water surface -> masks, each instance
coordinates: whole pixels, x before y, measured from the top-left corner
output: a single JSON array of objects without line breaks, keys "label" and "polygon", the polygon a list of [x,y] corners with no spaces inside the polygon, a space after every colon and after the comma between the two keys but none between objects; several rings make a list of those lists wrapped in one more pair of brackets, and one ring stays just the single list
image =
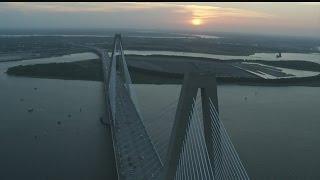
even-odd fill
[{"label": "water surface", "polygon": [[[252,179],[320,179],[320,173],[318,169],[320,166],[320,113],[319,109],[320,105],[320,87],[271,87],[249,86],[224,85],[218,87],[218,92],[220,116],[242,161],[246,168],[249,175]],[[136,85],[136,88],[139,102],[146,121],[155,121],[155,126],[149,125],[151,136],[160,135],[157,132],[166,131],[172,123],[172,116],[174,116],[174,112],[164,108],[173,102],[178,98],[180,90],[180,86],[174,85]],[[163,139],[169,139],[169,133],[160,133]],[[171,118],[160,114],[171,114]]]},{"label": "water surface", "polygon": [[[23,63],[29,64],[43,62],[42,60],[0,63],[0,146],[0,170],[1,168],[0,179],[114,179],[116,173],[110,132],[103,127],[99,121],[100,116],[104,116],[105,108],[103,93],[103,84],[99,82],[64,80],[42,79],[7,76],[4,72],[8,67]],[[218,87],[219,106],[221,118],[249,174],[252,179],[320,179],[320,155],[320,110],[320,87],[270,87],[225,85]],[[136,85],[138,98],[145,120],[160,121],[149,131],[153,132],[152,136],[168,137],[169,133],[156,134],[161,130],[173,124],[168,116],[160,116],[159,113],[174,115],[175,111],[163,109],[169,104],[177,100],[180,92],[180,86],[174,85]],[[47,62],[58,61],[65,61],[58,58]],[[78,57],[67,61],[77,61]],[[28,112],[28,108],[33,108],[33,112]]]},{"label": "water surface", "polygon": [[[37,179],[63,179],[67,180],[72,179],[116,179],[116,173],[112,143],[109,129],[102,125],[98,119],[105,116],[105,110],[106,106],[104,100],[103,84],[99,82],[44,79],[17,77],[8,76],[4,73],[6,68],[21,63],[38,63],[39,59],[21,62],[12,62],[0,63],[0,161],[0,180]],[[79,60],[80,56],[84,59],[88,58],[85,53],[79,56],[75,55],[64,57],[54,57],[58,62],[63,61]],[[51,62],[54,59],[46,59]]]}]

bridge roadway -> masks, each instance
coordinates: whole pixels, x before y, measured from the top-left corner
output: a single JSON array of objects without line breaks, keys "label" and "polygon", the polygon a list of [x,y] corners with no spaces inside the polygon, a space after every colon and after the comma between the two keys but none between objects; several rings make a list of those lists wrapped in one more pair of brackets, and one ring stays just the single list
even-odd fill
[{"label": "bridge roadway", "polygon": [[[140,117],[135,105],[130,96],[131,91],[127,87],[128,84],[124,81],[124,75],[120,72],[110,71],[110,58],[107,53],[100,49],[96,48],[91,48],[100,55],[102,61],[105,84],[105,95],[108,106],[106,107],[109,114],[112,107],[116,109],[115,116],[110,124],[115,157],[118,175],[118,179],[123,180],[159,180],[163,177],[161,173],[163,173],[163,165],[159,156],[150,138]],[[222,141],[224,145],[224,155],[230,159],[221,161],[219,167],[221,167],[223,171],[218,174],[224,177],[233,177],[230,179],[249,179],[249,178],[230,140],[227,135],[225,129],[223,129],[224,137],[228,139]],[[191,158],[186,160],[182,159],[182,162],[184,170],[180,170],[178,174],[183,174],[191,170],[195,172],[193,168],[189,169],[184,166],[186,162],[183,161],[195,160],[200,168],[199,163],[203,159],[200,157],[205,157],[198,154],[200,146],[197,146],[198,150],[194,151],[191,148],[195,147],[194,145],[186,147],[190,149],[183,151],[192,155]],[[112,97],[112,103],[110,102],[108,96],[114,93],[107,92],[110,84],[113,88],[115,84],[115,102]],[[211,122],[219,122],[218,120],[214,120],[217,115],[216,111],[214,115],[210,114]],[[197,179],[204,179],[201,173],[190,173],[202,178],[195,178]],[[214,174],[207,169],[206,174],[203,174],[206,178],[211,176],[207,173]],[[224,127],[219,124],[211,125],[212,126],[218,127],[221,133],[220,127]],[[170,174],[174,176],[178,171],[174,171]],[[112,63],[113,67],[112,68],[116,68],[116,64]],[[201,167],[204,167],[203,162]],[[127,70],[125,67],[123,71]],[[186,157],[190,155],[185,154]],[[210,161],[209,156],[207,159]],[[198,140],[193,138],[193,140]]]},{"label": "bridge roadway", "polygon": [[140,118],[133,102],[131,99],[122,79],[118,74],[117,77],[117,83],[116,118],[114,130],[114,145],[117,146],[117,152],[119,171],[119,179],[157,179],[161,171],[162,165],[160,159],[142,122]]},{"label": "bridge roadway", "polygon": [[[160,175],[163,166],[159,157],[141,119],[129,94],[127,89],[124,85],[124,81],[119,74],[117,74],[116,81],[116,117],[115,123],[110,122],[111,129],[118,176],[118,180],[157,180],[161,177]],[[107,102],[109,96],[107,91],[109,82],[110,59],[107,52],[104,50],[99,48],[86,46],[99,54],[102,62],[102,67],[104,75],[105,89],[105,94]]]}]

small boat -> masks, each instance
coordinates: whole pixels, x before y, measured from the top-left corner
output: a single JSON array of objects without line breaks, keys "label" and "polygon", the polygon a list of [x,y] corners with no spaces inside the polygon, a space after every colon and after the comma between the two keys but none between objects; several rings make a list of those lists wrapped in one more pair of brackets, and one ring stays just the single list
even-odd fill
[{"label": "small boat", "polygon": [[29,108],[28,111],[29,112],[33,112],[35,110],[33,108]]},{"label": "small boat", "polygon": [[281,52],[280,52],[275,56],[278,58],[282,57]]}]

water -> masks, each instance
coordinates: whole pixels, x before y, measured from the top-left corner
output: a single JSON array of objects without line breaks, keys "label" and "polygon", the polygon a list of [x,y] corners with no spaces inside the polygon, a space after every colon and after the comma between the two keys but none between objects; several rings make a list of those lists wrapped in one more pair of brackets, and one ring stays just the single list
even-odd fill
[{"label": "water", "polygon": [[289,60],[297,60],[308,61],[318,63],[320,63],[320,53],[282,53],[281,52],[282,56],[281,58],[276,58],[276,53],[256,53],[252,55],[246,56],[223,55],[214,54],[202,53],[181,52],[173,51],[153,51],[133,50],[126,50],[125,54],[130,55],[159,55],[174,56],[195,57],[214,59],[227,60],[241,59],[244,60],[266,60],[270,61]]},{"label": "water", "polygon": [[216,39],[221,38],[221,37],[209,35],[195,34],[196,35],[192,35],[194,36],[205,39]]},{"label": "water", "polygon": [[[16,77],[7,76],[4,72],[7,67],[13,66],[21,63],[26,64],[44,62],[43,60],[60,62],[91,58],[91,55],[85,54],[75,55],[18,62],[12,62],[0,63],[0,165],[0,179],[4,180],[29,179],[116,179],[116,172],[110,130],[101,124],[99,120],[100,116],[105,116],[105,108],[103,92],[103,84],[99,82],[44,79]],[[33,112],[28,112],[29,108],[33,108]]]},{"label": "water", "polygon": [[[218,87],[218,92],[220,116],[242,161],[246,168],[249,175],[252,179],[320,179],[320,173],[318,169],[320,166],[320,158],[319,154],[320,150],[320,113],[319,109],[320,105],[320,87],[270,87],[248,86],[224,85]],[[174,85],[136,85],[137,94],[145,120],[156,120],[155,118],[164,107],[171,103],[179,96],[180,86]],[[168,128],[168,124],[172,124],[169,117],[161,118],[162,123],[158,123],[150,132],[163,131]],[[167,139],[170,135],[163,132],[163,138]]]},{"label": "water", "polygon": [[[110,131],[102,126],[99,121],[99,117],[104,115],[104,109],[103,84],[99,82],[12,77],[4,74],[7,67],[22,64],[44,63],[43,59],[0,63],[0,160],[0,179],[59,179],[115,179],[115,170]],[[225,85],[218,88],[220,116],[249,174],[252,179],[319,179],[320,155],[320,123],[319,119],[320,115],[320,87],[269,87]],[[164,107],[178,98],[180,91],[180,86],[172,85],[136,85],[138,98],[142,112],[146,120],[155,118]],[[160,123],[157,123],[158,132],[172,123],[165,121],[171,118],[162,118]],[[69,59],[68,61],[85,60],[80,55]],[[48,61],[66,61],[64,58],[56,57]],[[34,112],[28,112],[28,108],[33,108]]]}]

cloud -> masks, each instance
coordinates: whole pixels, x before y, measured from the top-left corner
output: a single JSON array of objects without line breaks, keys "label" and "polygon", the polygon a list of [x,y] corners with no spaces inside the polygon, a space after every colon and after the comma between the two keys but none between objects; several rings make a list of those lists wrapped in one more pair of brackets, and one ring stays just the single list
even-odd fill
[{"label": "cloud", "polygon": [[136,3],[122,2],[116,3],[112,2],[108,3],[90,2],[92,3],[82,2],[49,2],[51,3],[45,2],[47,3],[41,2],[8,2],[8,7],[9,7],[14,10],[25,11],[30,11],[53,12],[109,12],[130,11],[134,11],[158,8],[168,7],[169,6],[163,3]]},{"label": "cloud", "polygon": [[[315,2],[287,3],[216,3],[176,2],[167,3],[161,2],[123,2],[121,3],[115,2],[34,2],[0,2],[0,28],[11,27],[20,27],[18,28],[30,27],[105,27],[167,29],[185,29],[206,30],[218,30],[223,31],[232,29],[245,31],[251,30],[260,32],[281,31],[293,32],[295,30],[305,33],[311,31],[318,32],[320,27],[320,3]],[[204,23],[200,26],[194,28],[191,24],[191,20],[196,18],[201,19]]]},{"label": "cloud", "polygon": [[316,6],[320,6],[320,2],[299,2],[298,1],[299,5],[303,5]]},{"label": "cloud", "polygon": [[235,8],[227,8],[215,6],[201,5],[183,5],[186,10],[191,11],[192,15],[196,18],[207,19],[221,17],[225,17],[252,18],[269,18],[274,16],[266,13],[265,13],[248,10],[241,9]]},{"label": "cloud", "polygon": [[8,5],[11,9],[16,10],[27,12],[30,11],[53,12],[110,12],[133,11],[165,9],[170,9],[174,12],[179,13],[187,13],[193,16],[193,17],[205,19],[221,17],[258,18],[265,18],[272,17],[272,15],[260,12],[254,11],[235,8],[228,8],[211,5],[199,5],[184,3],[165,3],[157,2],[159,3],[151,2],[153,3],[142,2],[137,3],[131,2],[132,3],[126,2],[119,3],[113,2],[106,3],[98,2],[93,2],[89,3],[85,2],[64,2],[66,3],[58,2],[45,3],[39,2],[9,2]]}]

